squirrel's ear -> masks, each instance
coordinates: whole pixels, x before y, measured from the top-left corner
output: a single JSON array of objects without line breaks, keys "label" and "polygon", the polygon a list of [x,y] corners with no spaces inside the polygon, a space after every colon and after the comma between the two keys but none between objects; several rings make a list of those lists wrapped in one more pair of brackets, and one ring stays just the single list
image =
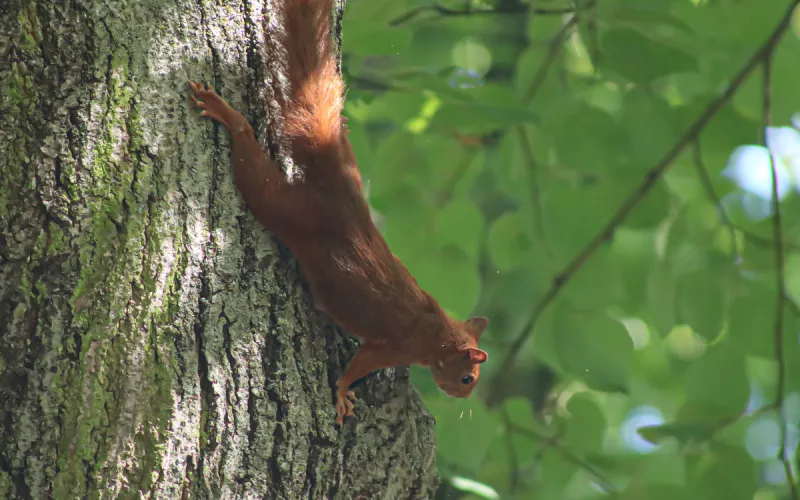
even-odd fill
[{"label": "squirrel's ear", "polygon": [[466,353],[470,360],[474,364],[480,364],[486,362],[488,358],[488,354],[484,351],[480,349],[476,348],[470,348],[472,347],[466,349]]},{"label": "squirrel's ear", "polygon": [[489,323],[489,319],[485,317],[472,317],[465,322],[465,326],[469,332],[477,342]]}]

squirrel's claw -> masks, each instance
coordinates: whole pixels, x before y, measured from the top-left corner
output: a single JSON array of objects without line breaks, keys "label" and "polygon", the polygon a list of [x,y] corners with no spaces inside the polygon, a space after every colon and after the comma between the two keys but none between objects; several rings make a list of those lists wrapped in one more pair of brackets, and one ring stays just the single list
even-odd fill
[{"label": "squirrel's claw", "polygon": [[355,417],[353,410],[356,397],[353,391],[347,391],[345,394],[337,393],[337,399],[336,404],[337,416],[335,421],[337,425],[343,425],[344,417],[350,416]]},{"label": "squirrel's claw", "polygon": [[221,97],[215,91],[213,87],[209,86],[207,87],[201,83],[195,82],[189,82],[192,92],[190,95],[190,99],[196,107],[202,110],[200,114],[201,117],[208,117],[219,122],[230,129],[236,117],[237,113],[233,112]]}]

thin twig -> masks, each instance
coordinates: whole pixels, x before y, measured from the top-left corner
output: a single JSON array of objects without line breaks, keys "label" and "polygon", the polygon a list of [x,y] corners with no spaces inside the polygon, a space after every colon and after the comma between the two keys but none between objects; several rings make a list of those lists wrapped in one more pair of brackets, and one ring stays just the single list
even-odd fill
[{"label": "thin twig", "polygon": [[763,60],[763,133],[764,145],[767,149],[770,163],[774,217],[773,221],[775,248],[776,272],[776,284],[778,293],[774,329],[774,348],[778,371],[775,404],[779,416],[780,428],[780,448],[778,452],[778,458],[783,465],[793,500],[800,500],[791,467],[791,463],[786,455],[787,441],[787,421],[784,402],[786,369],[783,348],[783,327],[785,300],[785,269],[780,203],[778,185],[777,166],[768,142],[768,130],[771,125],[771,55]]},{"label": "thin twig", "polygon": [[454,9],[443,6],[439,4],[434,4],[414,8],[390,21],[388,25],[395,27],[406,23],[425,13],[430,12],[436,14],[429,19],[438,19],[446,17],[460,17],[476,15],[483,15],[532,13],[538,15],[564,15],[574,12],[574,8],[530,8],[526,5],[522,4],[509,4],[513,6],[500,9],[474,9],[468,6],[462,9]]},{"label": "thin twig", "polygon": [[736,262],[739,263],[742,257],[737,241],[736,234],[736,230],[726,211],[714,189],[712,181],[703,161],[699,136],[693,142],[694,146],[693,149],[694,153],[695,167],[708,196],[713,200],[717,209],[719,218],[729,231],[733,247],[733,252]]},{"label": "thin twig", "polygon": [[449,180],[448,184],[439,197],[438,203],[443,206],[450,202],[453,196],[456,187],[469,170],[469,168],[474,160],[474,156],[469,155],[462,160]]},{"label": "thin twig", "polygon": [[[511,438],[511,434],[507,432],[507,439],[506,439],[508,448],[510,465],[510,492],[514,494],[519,484],[519,462],[513,440]],[[502,416],[504,424],[508,429],[512,425],[507,408],[503,405]]]},{"label": "thin twig", "polygon": [[542,314],[558,295],[561,290],[599,248],[605,242],[611,238],[615,230],[628,216],[690,142],[692,142],[714,116],[724,107],[754,69],[762,61],[771,54],[775,46],[789,27],[795,7],[800,4],[800,0],[792,0],[789,7],[770,36],[732,79],[730,83],[718,97],[710,103],[704,111],[655,167],[651,168],[638,188],[623,204],[614,216],[561,272],[554,277],[550,288],[535,306],[529,320],[522,332],[512,343],[501,365],[502,367],[493,378],[491,388],[488,392],[489,404],[496,403],[495,399],[501,397],[506,374],[511,374],[514,363],[523,346],[531,334]]},{"label": "thin twig", "polygon": [[[562,26],[549,43],[547,52],[543,61],[533,78],[522,99],[522,103],[529,103],[536,94],[546,79],[553,64],[564,43],[572,33],[572,29],[579,23],[579,10],[573,10],[571,15]],[[587,0],[586,4],[581,9],[595,9],[598,0]]]},{"label": "thin twig", "polygon": [[575,454],[563,446],[558,439],[544,435],[532,430],[518,425],[509,421],[506,424],[508,430],[535,440],[540,441],[560,453],[563,458],[579,468],[584,470],[594,477],[596,483],[605,493],[615,493],[616,489],[612,483],[593,465]]},{"label": "thin twig", "polygon": [[531,145],[525,129],[522,125],[515,128],[518,134],[523,157],[528,167],[528,171],[530,188],[531,204],[534,213],[532,214],[534,235],[538,235],[544,245],[546,250],[551,257],[555,257],[555,253],[552,248],[546,235],[544,225],[541,189],[538,180],[537,163],[533,153],[533,149]]},{"label": "thin twig", "polygon": [[537,93],[539,89],[546,79],[552,66],[555,61],[560,50],[570,34],[572,29],[578,23],[578,16],[572,15],[562,26],[556,34],[550,41],[548,45],[548,49],[544,59],[525,92],[522,98],[522,103],[529,103]]},{"label": "thin twig", "polygon": [[596,70],[600,64],[601,51],[597,26],[597,19],[598,13],[597,2],[595,1],[589,5],[590,14],[590,18],[587,24],[589,51],[593,66]]}]

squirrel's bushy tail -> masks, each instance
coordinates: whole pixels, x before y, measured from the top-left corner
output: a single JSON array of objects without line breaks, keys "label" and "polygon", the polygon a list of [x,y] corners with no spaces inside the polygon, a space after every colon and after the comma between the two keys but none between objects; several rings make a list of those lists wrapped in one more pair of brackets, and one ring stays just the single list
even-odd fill
[{"label": "squirrel's bushy tail", "polygon": [[287,108],[285,115],[286,131],[295,143],[299,142],[306,148],[314,150],[327,147],[339,141],[341,126],[341,113],[343,102],[343,83],[338,71],[331,38],[331,15],[333,8],[333,0],[283,0],[285,38],[292,99]]}]

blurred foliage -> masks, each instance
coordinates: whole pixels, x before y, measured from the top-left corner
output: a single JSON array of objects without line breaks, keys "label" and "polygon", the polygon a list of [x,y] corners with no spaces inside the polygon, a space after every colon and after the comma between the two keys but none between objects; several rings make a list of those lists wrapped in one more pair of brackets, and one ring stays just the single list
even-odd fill
[{"label": "blurred foliage", "polygon": [[[446,398],[423,370],[412,374],[437,422],[439,468],[444,478],[439,498],[568,499],[799,499],[787,476],[797,478],[800,407],[800,197],[784,182],[800,180],[800,110],[800,12],[790,18],[791,0],[348,0],[344,21],[343,65],[349,88],[346,110],[371,203],[390,246],[428,291],[454,316],[487,315],[492,322],[480,345],[489,353],[476,394],[466,401]],[[763,154],[766,123],[774,127],[782,149]],[[772,166],[779,170],[780,225],[775,224]]]}]

